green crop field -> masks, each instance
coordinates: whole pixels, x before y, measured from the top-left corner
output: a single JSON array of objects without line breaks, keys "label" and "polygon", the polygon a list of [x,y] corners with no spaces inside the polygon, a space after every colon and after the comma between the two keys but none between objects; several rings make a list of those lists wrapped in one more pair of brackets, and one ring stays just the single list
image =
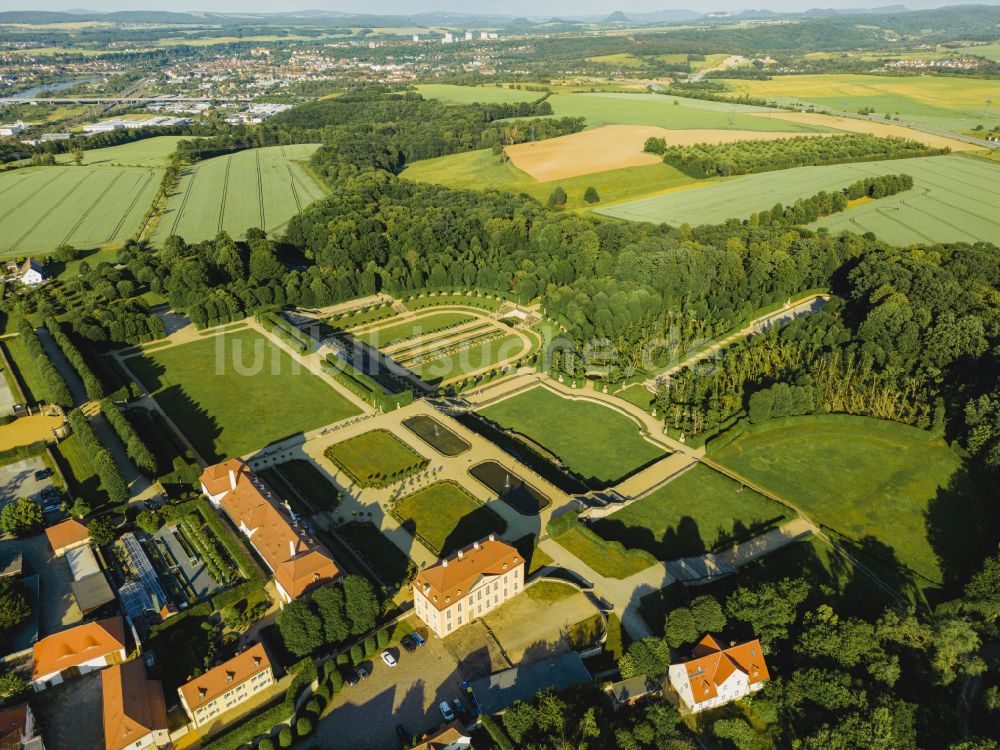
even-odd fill
[{"label": "green crop field", "polygon": [[126,364],[205,460],[213,462],[259,450],[274,441],[328,424],[358,413],[357,409],[330,386],[298,364],[278,347],[253,331],[243,330],[175,346],[153,350],[127,359]]},{"label": "green crop field", "polygon": [[990,113],[984,117],[987,100],[1000,101],[1000,81],[950,76],[882,76],[843,74],[778,76],[766,81],[732,79],[726,82],[735,93],[746,94],[786,104],[805,104],[853,113],[862,108],[873,108],[879,117],[889,113],[903,121],[954,131],[968,131],[979,125],[989,128],[1000,123],[1000,108],[990,108]]},{"label": "green crop field", "polygon": [[279,232],[291,217],[324,194],[323,190],[298,162],[306,161],[317,147],[312,143],[247,150],[206,160],[187,170],[177,189],[171,196],[154,234],[154,242],[161,242],[171,234],[178,234],[190,243],[213,238],[220,231],[225,230],[234,238],[244,237],[247,228],[258,227],[268,232]]},{"label": "green crop field", "polygon": [[694,179],[663,163],[613,170],[547,182],[538,182],[508,161],[501,163],[500,158],[487,149],[446,156],[414,162],[401,174],[404,178],[465,189],[497,189],[517,194],[523,192],[544,203],[556,185],[562,186],[567,195],[567,209],[589,209],[593,206],[582,199],[587,188],[593,186],[597,191],[601,202],[597,205],[633,199],[637,197],[694,183]]},{"label": "green crop field", "polygon": [[621,542],[627,549],[643,549],[663,561],[729,548],[735,542],[743,542],[788,519],[789,512],[782,506],[705,466],[697,465],[666,485],[609,517],[594,522],[590,527],[604,539]]},{"label": "green crop field", "polygon": [[917,584],[952,582],[970,572],[969,567],[982,559],[982,544],[989,526],[975,509],[977,498],[991,496],[987,487],[980,486],[967,475],[963,461],[943,441],[904,426],[872,419],[847,417],[833,420],[801,418],[740,437],[712,455],[713,459],[800,506],[813,520],[832,530],[837,538],[849,540],[852,548],[872,559],[901,564],[923,578]]},{"label": "green crop field", "polygon": [[384,347],[411,338],[421,336],[473,320],[474,316],[467,313],[455,311],[444,311],[421,315],[413,319],[357,334],[357,338],[371,345],[378,347]]},{"label": "green crop field", "polygon": [[965,48],[962,51],[968,54],[986,58],[995,61],[1000,61],[1000,44],[991,44],[989,45],[982,45]]},{"label": "green crop field", "polygon": [[159,186],[161,171],[152,168],[87,166],[77,167],[55,166],[14,170],[0,174],[0,257],[48,253],[64,242],[85,249],[121,244],[137,232]]},{"label": "green crop field", "polygon": [[811,228],[826,227],[832,231],[873,232],[885,241],[901,245],[924,242],[993,241],[1000,230],[1000,215],[994,210],[1000,197],[1000,167],[990,161],[962,155],[798,168],[750,175],[719,181],[597,210],[606,215],[629,220],[673,224],[716,224],[731,218],[746,218],[749,214],[772,207],[776,203],[788,204],[823,190],[836,190],[865,177],[883,174],[910,174],[914,179],[914,188],[891,197],[865,203],[816,222]]},{"label": "green crop field", "polygon": [[483,103],[504,103],[529,102],[537,100],[543,96],[543,92],[522,90],[489,86],[478,87],[443,84],[421,84],[416,87],[420,94],[427,99],[437,99],[450,103],[460,104]]},{"label": "green crop field", "polygon": [[506,528],[506,524],[496,512],[481,503],[465,489],[453,481],[445,481],[435,483],[399,500],[392,511],[393,516],[411,533],[418,535],[423,544],[436,555],[443,556],[486,537],[491,533],[502,533]]},{"label": "green crop field", "polygon": [[643,438],[635,421],[612,408],[596,403],[565,398],[541,385],[485,408],[481,414],[504,428],[522,434],[556,456],[566,468],[591,485],[608,485],[664,455],[664,451]]},{"label": "green crop field", "polygon": [[[120,166],[165,167],[169,156],[176,149],[176,145],[185,136],[159,136],[111,147],[83,151],[83,165]],[[56,159],[59,164],[73,164],[73,157],[71,153],[57,155]]]}]

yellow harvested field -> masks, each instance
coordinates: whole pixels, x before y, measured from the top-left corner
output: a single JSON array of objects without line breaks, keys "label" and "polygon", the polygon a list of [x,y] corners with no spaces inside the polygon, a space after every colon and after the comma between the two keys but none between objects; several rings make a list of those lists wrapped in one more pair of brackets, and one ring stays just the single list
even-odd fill
[{"label": "yellow harvested field", "polygon": [[565,136],[507,147],[505,151],[515,166],[539,182],[545,182],[611,170],[659,163],[660,157],[641,150],[649,137],[665,138],[669,145],[691,145],[701,143],[724,143],[754,140],[773,140],[798,136],[824,136],[832,133],[766,132],[734,130],[694,129],[670,130],[654,126],[632,125],[609,125]]},{"label": "yellow harvested field", "polygon": [[836,128],[840,130],[857,133],[867,133],[882,137],[897,137],[916,141],[933,148],[949,147],[953,152],[982,150],[979,146],[943,136],[923,132],[899,125],[867,121],[858,119],[817,113],[777,111],[773,113],[750,113],[750,116],[766,117],[813,125]]},{"label": "yellow harvested field", "polygon": [[7,450],[41,441],[53,440],[53,431],[59,428],[65,421],[64,417],[49,416],[39,414],[35,415],[22,417],[0,428],[0,450]]}]

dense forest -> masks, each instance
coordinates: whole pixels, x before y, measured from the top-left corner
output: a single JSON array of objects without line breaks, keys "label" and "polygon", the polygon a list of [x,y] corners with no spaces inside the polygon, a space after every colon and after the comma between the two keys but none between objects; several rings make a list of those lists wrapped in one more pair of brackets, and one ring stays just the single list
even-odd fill
[{"label": "dense forest", "polygon": [[663,161],[689,175],[700,179],[782,170],[796,167],[929,156],[948,153],[948,149],[931,148],[916,141],[858,133],[832,136],[800,136],[783,139],[683,146],[668,146],[663,138],[649,138],[643,147],[646,152],[663,155]]}]

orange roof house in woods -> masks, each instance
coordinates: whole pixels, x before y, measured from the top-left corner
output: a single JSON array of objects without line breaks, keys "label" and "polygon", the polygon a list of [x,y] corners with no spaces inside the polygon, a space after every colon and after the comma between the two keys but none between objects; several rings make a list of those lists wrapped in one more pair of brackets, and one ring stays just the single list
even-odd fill
[{"label": "orange roof house in woods", "polygon": [[340,570],[325,549],[294,525],[290,517],[279,508],[276,494],[240,459],[231,459],[222,463],[207,467],[201,474],[202,491],[216,508],[222,508],[272,571],[278,591],[284,603],[294,600],[314,587],[333,580],[339,576]]},{"label": "orange roof house in woods", "polygon": [[724,648],[710,635],[706,635],[694,648],[691,660],[669,666],[669,681],[680,697],[680,709],[686,712],[697,712],[738,700],[762,688],[769,675],[760,642],[754,640]]}]

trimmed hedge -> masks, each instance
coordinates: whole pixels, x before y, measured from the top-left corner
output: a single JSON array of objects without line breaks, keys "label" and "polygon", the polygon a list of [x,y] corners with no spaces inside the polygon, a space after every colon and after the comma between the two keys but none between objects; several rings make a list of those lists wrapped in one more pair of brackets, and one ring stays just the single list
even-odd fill
[{"label": "trimmed hedge", "polygon": [[102,488],[107,492],[110,503],[116,505],[127,502],[129,495],[128,486],[123,477],[109,450],[100,441],[86,417],[80,411],[75,409],[69,413],[69,423],[80,442],[99,478]]},{"label": "trimmed hedge", "polygon": [[42,382],[36,385],[41,387],[43,399],[54,404],[58,404],[66,408],[71,408],[74,402],[71,392],[65,380],[55,367],[45,351],[31,323],[25,319],[21,319],[17,325],[17,331],[34,368]]},{"label": "trimmed hedge", "polygon": [[413,391],[408,389],[398,394],[391,394],[387,391],[374,379],[338,357],[334,354],[330,354],[321,363],[321,369],[328,374],[353,393],[383,411],[389,411],[406,406],[413,402]]},{"label": "trimmed hedge", "polygon": [[310,336],[284,318],[280,313],[272,311],[261,311],[256,314],[255,319],[273,335],[279,338],[300,354],[305,354],[316,350],[317,344]]},{"label": "trimmed hedge", "polygon": [[106,393],[104,385],[96,374],[92,370],[81,352],[62,329],[61,325],[53,318],[48,318],[45,322],[45,326],[61,351],[81,379],[88,398],[92,400],[98,400],[104,397]]},{"label": "trimmed hedge", "polygon": [[125,447],[128,455],[140,470],[149,476],[155,476],[158,468],[156,459],[150,449],[143,441],[130,423],[110,398],[105,398],[100,403],[101,410]]}]

